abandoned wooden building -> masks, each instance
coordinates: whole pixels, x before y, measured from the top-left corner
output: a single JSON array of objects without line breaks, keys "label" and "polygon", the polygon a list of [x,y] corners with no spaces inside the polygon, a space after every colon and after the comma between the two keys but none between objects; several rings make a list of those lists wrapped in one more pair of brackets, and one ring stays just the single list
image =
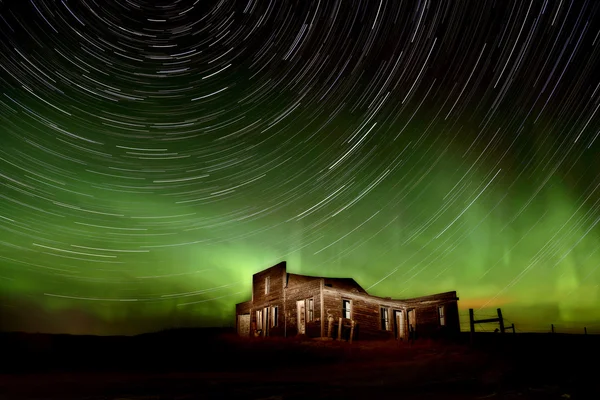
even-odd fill
[{"label": "abandoned wooden building", "polygon": [[236,305],[236,329],[240,336],[283,336],[306,335],[310,337],[348,337],[352,329],[354,339],[391,339],[406,340],[410,338],[444,336],[455,334],[460,331],[457,296],[455,291],[402,300],[369,295],[353,278],[330,278],[301,275],[288,273],[285,261],[253,275],[252,288],[252,299]]}]

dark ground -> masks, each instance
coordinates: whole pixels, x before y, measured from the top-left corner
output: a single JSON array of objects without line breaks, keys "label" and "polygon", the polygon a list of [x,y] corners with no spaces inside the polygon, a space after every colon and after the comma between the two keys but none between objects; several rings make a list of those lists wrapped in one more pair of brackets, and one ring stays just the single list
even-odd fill
[{"label": "dark ground", "polygon": [[0,334],[0,399],[112,400],[225,399],[424,399],[600,399],[600,336],[533,334],[479,334],[473,347],[467,344],[468,335],[452,343],[417,340],[412,346],[395,342],[345,342],[302,339],[243,339],[221,329],[183,329],[130,337],[105,337],[10,333]]}]

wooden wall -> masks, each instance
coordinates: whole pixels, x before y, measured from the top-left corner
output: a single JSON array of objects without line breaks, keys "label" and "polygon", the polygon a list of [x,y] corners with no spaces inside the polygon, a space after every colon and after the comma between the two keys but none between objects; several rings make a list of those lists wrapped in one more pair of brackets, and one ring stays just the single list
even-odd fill
[{"label": "wooden wall", "polygon": [[[342,315],[342,299],[351,300],[352,313],[351,318],[355,320],[358,325],[356,339],[395,339],[394,321],[394,310],[401,310],[405,319],[407,318],[407,310],[414,309],[415,315],[415,337],[441,337],[459,333],[460,329],[456,292],[444,293],[407,300],[394,300],[387,298],[381,298],[360,293],[356,293],[324,287],[324,319],[330,314],[334,317],[334,336],[337,336],[337,327],[339,319]],[[389,308],[389,330],[382,329],[381,318],[381,307]],[[438,307],[444,305],[445,327],[440,326]],[[404,325],[404,337],[408,339],[408,321]],[[349,325],[349,321],[343,320],[343,325]]]},{"label": "wooden wall", "polygon": [[[393,325],[390,325],[390,330],[386,331],[381,329],[381,315],[380,310],[382,306],[390,308],[390,324],[392,323],[393,309],[402,309],[403,305],[392,300],[378,298],[364,294],[341,291],[334,288],[324,287],[324,313],[326,319],[330,313],[334,319],[334,336],[337,336],[337,327],[339,319],[342,315],[342,300],[345,299],[351,300],[351,317],[358,325],[356,339],[390,339],[394,337]],[[349,325],[349,320],[343,320],[343,326]],[[327,326],[325,333],[327,336]]]},{"label": "wooden wall", "polygon": [[[252,303],[251,301],[247,301],[242,303],[236,304],[236,333],[237,331],[240,335],[242,331],[242,327],[238,324],[240,324],[240,320],[237,316],[248,314],[250,314]],[[245,327],[244,330],[245,332]]]},{"label": "wooden wall", "polygon": [[[460,325],[456,292],[449,292],[412,299],[406,300],[408,308],[415,308],[416,318],[416,337],[441,337],[454,335],[460,333]],[[444,307],[445,323],[444,327],[440,325],[439,310],[440,305]]]},{"label": "wooden wall", "polygon": [[[270,312],[271,307],[275,306],[278,307],[278,312],[277,325],[272,327],[271,315],[269,315],[269,325],[267,332],[263,332],[263,335],[276,336],[283,336],[284,332],[284,321],[283,317],[284,307],[283,296],[286,271],[286,263],[282,262],[272,267],[254,274],[252,283],[253,299],[251,302],[252,306],[250,314],[251,328],[251,335],[253,334],[252,327],[256,326],[256,311],[268,307]],[[265,278],[269,277],[269,292],[265,295]]]},{"label": "wooden wall", "polygon": [[[328,315],[332,316],[334,320],[333,336],[337,337],[339,319],[342,315],[342,299],[351,300],[352,318],[357,324],[355,339],[395,339],[395,329],[394,310],[401,310],[405,319],[408,310],[414,309],[416,322],[415,337],[426,337],[445,336],[460,333],[460,327],[456,292],[449,292],[405,300],[396,300],[368,295],[353,279],[324,278],[290,274],[286,270],[286,263],[282,262],[270,268],[253,275],[253,300],[236,305],[236,315],[250,314],[251,336],[253,333],[252,328],[256,327],[256,311],[268,307],[270,313],[271,307],[278,306],[278,317],[276,326],[272,327],[271,315],[269,315],[269,327],[265,335],[274,336],[294,336],[298,334],[297,317],[297,301],[312,298],[314,303],[313,314],[313,321],[306,321],[306,334],[310,337],[326,336],[328,329]],[[381,307],[389,308],[389,331],[381,328]],[[439,308],[444,305],[445,326],[440,326]],[[342,322],[345,332],[350,325],[350,319],[346,319]],[[408,323],[404,323],[404,337],[408,338]],[[269,277],[269,291],[265,294],[265,280]],[[323,302],[323,315],[321,315],[321,298]]]},{"label": "wooden wall", "polygon": [[322,278],[314,277],[297,276],[290,274],[285,296],[286,322],[286,332],[287,336],[294,336],[298,334],[297,317],[297,301],[312,298],[314,299],[314,313],[312,322],[306,322],[306,335],[310,337],[321,337],[321,317],[320,313],[321,307],[320,294]]}]

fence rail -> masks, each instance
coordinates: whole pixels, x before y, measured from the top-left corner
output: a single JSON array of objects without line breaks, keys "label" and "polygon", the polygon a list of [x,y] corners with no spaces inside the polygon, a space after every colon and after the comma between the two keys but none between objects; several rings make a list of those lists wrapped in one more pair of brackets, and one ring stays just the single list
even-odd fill
[{"label": "fence rail", "polygon": [[[544,333],[567,334],[600,334],[600,323],[596,322],[585,324],[553,323],[551,322],[544,324],[534,324],[528,321],[513,320],[500,315],[505,328],[510,332],[507,333],[512,333],[511,327],[514,326],[514,333]],[[489,311],[484,313],[475,313],[474,332],[493,332],[500,329],[499,323],[493,323],[500,318],[498,314],[490,314]],[[460,325],[461,332],[467,332],[471,331],[470,315],[469,310],[459,311]]]}]

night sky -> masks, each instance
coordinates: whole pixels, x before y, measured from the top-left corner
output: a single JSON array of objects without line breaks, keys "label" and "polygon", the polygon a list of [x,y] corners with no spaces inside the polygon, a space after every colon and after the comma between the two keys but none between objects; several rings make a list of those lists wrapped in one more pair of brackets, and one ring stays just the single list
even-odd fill
[{"label": "night sky", "polygon": [[520,331],[548,331],[553,322],[559,331],[600,331],[600,36],[600,4],[593,1],[482,1],[460,2],[373,0],[258,1],[0,0],[0,329],[66,333],[129,334],[180,326],[221,326],[234,324],[234,304],[249,299],[252,274],[285,259],[289,272],[315,275],[353,277],[372,294],[400,298],[457,290],[463,324],[468,307],[475,307],[475,316],[490,316],[498,306]]}]

